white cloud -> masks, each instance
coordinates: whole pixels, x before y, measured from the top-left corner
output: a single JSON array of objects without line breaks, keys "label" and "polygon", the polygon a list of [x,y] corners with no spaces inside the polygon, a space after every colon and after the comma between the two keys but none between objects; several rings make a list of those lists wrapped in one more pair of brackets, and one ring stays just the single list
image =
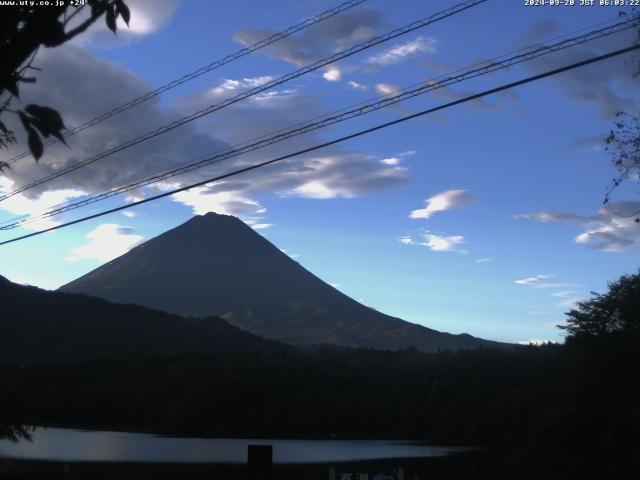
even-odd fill
[{"label": "white cloud", "polygon": [[610,217],[594,224],[578,235],[574,239],[576,243],[585,244],[594,249],[598,249],[609,252],[620,252],[625,251],[640,245],[640,233],[638,230],[638,225],[633,218],[627,218],[610,216]]},{"label": "white cloud", "polygon": [[133,228],[121,226],[117,224],[102,224],[85,236],[91,241],[83,245],[70,249],[70,255],[65,259],[68,261],[76,261],[84,259],[92,259],[104,262],[109,261],[128,252],[129,250],[142,242],[143,237],[135,234]]},{"label": "white cloud", "polygon": [[342,76],[342,72],[341,72],[340,68],[334,65],[332,65],[327,68],[323,74],[323,78],[328,81],[335,82],[340,80]]},{"label": "white cloud", "polygon": [[[35,216],[57,205],[85,194],[80,190],[67,188],[58,190],[46,191],[32,197],[28,197],[24,194],[17,194],[2,201],[0,207],[11,214],[19,216],[24,215]],[[62,223],[53,217],[46,217],[31,221],[22,225],[22,228],[35,231],[40,231]],[[14,188],[15,182],[3,175],[0,179],[0,192],[4,193],[8,193]]]},{"label": "white cloud", "polygon": [[[238,181],[219,182],[209,190],[234,192],[239,197],[253,199],[264,194],[277,195],[283,197],[294,196],[319,199],[340,198],[350,198],[404,184],[408,181],[408,169],[400,166],[380,163],[377,156],[356,152],[349,152],[340,147],[330,147],[318,153],[309,154],[275,164],[239,177]],[[223,138],[233,144],[245,142],[251,138],[265,136],[308,120],[328,113],[315,98],[298,92],[277,97],[274,102],[265,102],[251,98],[230,107],[207,120],[206,130]],[[233,159],[227,163],[227,167],[248,165],[306,148],[322,141],[313,131],[273,145],[263,150],[245,154],[235,164]],[[210,89],[180,101],[179,107],[187,112],[199,109],[217,99],[217,94]]]},{"label": "white cloud", "polygon": [[145,198],[144,195],[140,194],[127,194],[125,197],[125,201],[131,203],[139,202]]},{"label": "white cloud", "polygon": [[577,288],[582,287],[582,285],[578,283],[574,283],[560,282],[556,283],[550,282],[552,283],[541,283],[533,286],[536,288],[544,288],[548,289],[555,288]]},{"label": "white cloud", "polygon": [[122,215],[129,218],[132,218],[138,215],[133,211],[131,210],[126,210],[122,212]]},{"label": "white cloud", "polygon": [[414,210],[410,213],[409,217],[415,219],[429,219],[433,214],[451,209],[468,205],[474,201],[474,197],[467,190],[460,189],[456,190],[448,190],[437,194],[425,200],[426,208]]},{"label": "white cloud", "polygon": [[567,298],[575,297],[578,295],[577,292],[569,290],[564,290],[562,291],[556,292],[550,295],[554,297]]},{"label": "white cloud", "polygon": [[541,281],[554,277],[554,275],[544,274],[537,275],[514,281],[515,284],[524,285],[533,285],[535,286],[539,285]]},{"label": "white cloud", "polygon": [[238,216],[249,215],[264,213],[266,209],[256,201],[238,195],[231,191],[213,192],[210,189],[216,185],[210,183],[209,185],[198,187],[172,195],[172,199],[192,208],[195,215],[203,215],[210,212],[214,212],[220,214],[234,215]]},{"label": "white cloud", "polygon": [[389,157],[381,159],[380,162],[386,165],[392,166],[399,165],[404,158],[414,155],[417,153],[415,150],[407,150]]},{"label": "white cloud", "polygon": [[[72,43],[79,45],[90,43],[97,44],[101,46],[115,46],[126,45],[134,39],[154,33],[166,25],[173,16],[179,4],[179,0],[127,0],[126,3],[130,10],[130,21],[128,27],[121,17],[117,17],[117,35],[113,34],[107,27],[103,18],[100,19],[85,32],[72,40]],[[72,22],[68,28],[72,28],[87,19],[90,14],[89,9],[84,9]]]},{"label": "white cloud", "polygon": [[395,64],[399,64],[408,58],[416,56],[422,53],[434,53],[437,51],[436,47],[437,41],[431,37],[420,36],[405,43],[395,45],[375,55],[371,56],[367,59],[366,64],[372,66],[379,66]]},{"label": "white cloud", "polygon": [[303,184],[295,188],[294,190],[299,196],[307,198],[324,199],[328,199],[335,198],[340,195],[337,191],[332,189],[321,182],[315,181],[311,181]]},{"label": "white cloud", "polygon": [[369,87],[367,85],[351,80],[346,83],[350,86],[350,87],[356,90],[367,90]]},{"label": "white cloud", "polygon": [[577,288],[582,286],[581,284],[561,282],[551,282],[545,281],[555,277],[555,275],[541,274],[514,281],[515,284],[522,285],[530,286],[534,288],[548,289],[557,288],[561,288],[565,289],[572,288]]},{"label": "white cloud", "polygon": [[266,75],[264,76],[244,78],[239,80],[235,79],[225,79],[217,86],[212,88],[211,92],[217,96],[223,95],[226,93],[231,93],[236,94],[241,90],[256,88],[268,83],[275,78],[271,76]]},{"label": "white cloud", "polygon": [[465,237],[457,235],[455,236],[442,236],[434,234],[426,234],[426,246],[434,251],[457,251],[463,254],[464,250],[459,250],[458,246],[465,243]]},{"label": "white cloud", "polygon": [[554,222],[560,222],[581,228],[584,230],[573,238],[576,243],[586,245],[592,249],[601,250],[607,252],[623,252],[640,246],[640,229],[634,219],[640,214],[640,202],[635,201],[613,202],[601,208],[592,216],[586,216],[563,212],[540,212],[516,215],[514,218],[532,219],[543,223]]},{"label": "white cloud", "polygon": [[375,85],[376,90],[382,95],[390,95],[400,89],[397,85],[386,83],[379,83]]},{"label": "white cloud", "polygon": [[545,223],[556,221],[566,221],[583,220],[587,218],[582,216],[568,213],[556,212],[535,212],[537,213],[525,214],[517,214],[512,217],[518,219],[529,219],[536,220],[540,222]]},{"label": "white cloud", "polygon": [[126,4],[130,7],[131,16],[128,28],[122,19],[118,16],[118,28],[122,31],[138,35],[147,35],[157,30],[166,24],[173,15],[178,5],[178,0],[128,0]]},{"label": "white cloud", "polygon": [[571,290],[563,290],[558,292],[552,293],[551,296],[561,299],[557,306],[564,308],[575,308],[578,302],[582,300],[582,299],[578,292]]},{"label": "white cloud", "polygon": [[421,233],[418,238],[407,234],[400,237],[399,241],[406,245],[414,245],[423,246],[435,252],[456,252],[465,255],[469,252],[468,251],[459,247],[466,242],[465,237],[458,235],[450,236],[435,234],[427,231]]},{"label": "white cloud", "polygon": [[286,249],[280,249],[281,251],[292,259],[294,259],[294,260],[299,258],[302,256],[299,254],[293,254],[289,253]]},{"label": "white cloud", "polygon": [[484,263],[492,261],[492,258],[488,257],[483,257],[485,258],[479,258],[475,260],[475,263]]},{"label": "white cloud", "polygon": [[257,230],[260,230],[269,228],[273,226],[273,224],[265,223],[257,223],[252,225],[252,229],[253,228]]},{"label": "white cloud", "polygon": [[547,343],[555,343],[548,339],[531,339],[527,340],[519,341],[517,343],[521,345],[541,346]]},{"label": "white cloud", "polygon": [[415,150],[407,150],[398,154],[399,157],[412,156],[416,154],[418,152]]},{"label": "white cloud", "polygon": [[408,235],[406,235],[401,237],[400,236],[399,241],[402,243],[406,245],[411,245],[415,243],[412,237]]}]

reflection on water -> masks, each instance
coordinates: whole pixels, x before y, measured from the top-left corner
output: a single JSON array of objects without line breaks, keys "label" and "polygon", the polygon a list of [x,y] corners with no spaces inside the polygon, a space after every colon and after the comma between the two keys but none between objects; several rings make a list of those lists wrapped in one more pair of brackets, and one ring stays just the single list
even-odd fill
[{"label": "reflection on water", "polygon": [[0,441],[0,457],[60,461],[102,461],[212,463],[245,463],[247,458],[247,444],[273,444],[274,463],[322,463],[393,458],[410,458],[447,455],[463,450],[458,448],[428,446],[404,441],[364,440],[351,441],[331,440],[268,440],[205,438],[178,438],[136,433],[93,431],[51,428],[47,429],[38,428],[33,435],[33,442],[12,443],[8,441]]}]

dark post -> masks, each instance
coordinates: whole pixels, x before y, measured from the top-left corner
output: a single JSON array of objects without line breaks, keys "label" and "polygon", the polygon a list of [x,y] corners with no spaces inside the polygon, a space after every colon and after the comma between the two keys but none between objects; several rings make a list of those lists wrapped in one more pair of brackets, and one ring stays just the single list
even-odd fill
[{"label": "dark post", "polygon": [[248,445],[248,480],[273,480],[272,465],[273,448],[272,445]]}]

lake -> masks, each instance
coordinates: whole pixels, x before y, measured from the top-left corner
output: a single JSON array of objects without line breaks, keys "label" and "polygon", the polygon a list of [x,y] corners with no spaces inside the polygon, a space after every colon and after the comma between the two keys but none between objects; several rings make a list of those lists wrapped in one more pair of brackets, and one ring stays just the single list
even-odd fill
[{"label": "lake", "polygon": [[33,435],[33,442],[13,443],[0,439],[0,457],[20,459],[78,462],[92,461],[109,462],[168,462],[191,463],[246,463],[247,449],[248,444],[273,445],[273,461],[277,464],[300,463],[325,463],[404,458],[443,456],[467,450],[457,447],[431,446],[408,441],[364,440],[273,440],[171,437],[138,433],[50,428],[37,428]]}]

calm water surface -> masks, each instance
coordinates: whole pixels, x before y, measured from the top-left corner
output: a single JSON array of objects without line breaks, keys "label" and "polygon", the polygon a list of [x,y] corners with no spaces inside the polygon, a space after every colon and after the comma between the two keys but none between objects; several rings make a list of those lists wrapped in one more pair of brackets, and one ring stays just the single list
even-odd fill
[{"label": "calm water surface", "polygon": [[12,443],[7,441],[0,441],[0,457],[39,460],[68,461],[159,462],[204,463],[245,463],[247,458],[247,444],[273,444],[274,463],[322,463],[379,459],[442,456],[462,451],[462,448],[431,446],[402,441],[366,440],[348,441],[344,440],[270,440],[168,437],[148,434],[120,432],[96,431],[51,428],[47,429],[38,428],[33,435],[33,442]]}]

